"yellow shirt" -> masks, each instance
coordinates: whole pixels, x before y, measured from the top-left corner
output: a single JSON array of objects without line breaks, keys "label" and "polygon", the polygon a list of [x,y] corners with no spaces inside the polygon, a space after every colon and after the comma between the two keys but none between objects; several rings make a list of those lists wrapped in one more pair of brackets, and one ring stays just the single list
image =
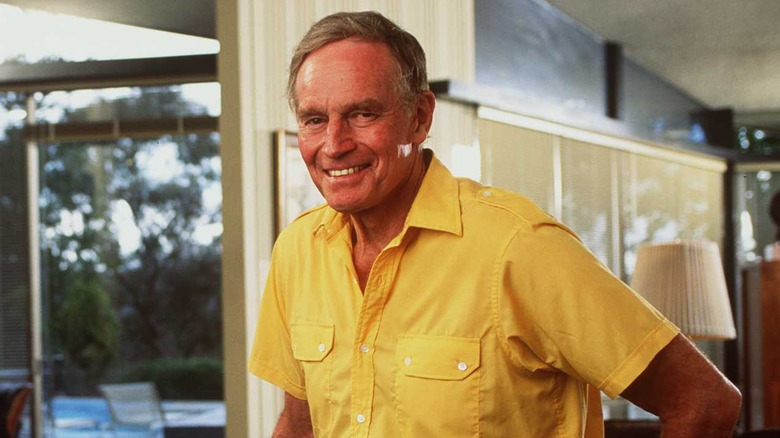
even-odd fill
[{"label": "yellow shirt", "polygon": [[351,229],[347,217],[324,205],[301,216],[281,234],[274,250],[249,367],[254,374],[309,402],[316,437],[558,437],[601,436],[602,430],[596,387],[614,398],[642,372],[654,355],[678,333],[677,329],[602,266],[567,229],[519,195],[455,178],[434,158],[400,234],[380,253],[372,268],[364,293],[359,289],[351,257]]}]

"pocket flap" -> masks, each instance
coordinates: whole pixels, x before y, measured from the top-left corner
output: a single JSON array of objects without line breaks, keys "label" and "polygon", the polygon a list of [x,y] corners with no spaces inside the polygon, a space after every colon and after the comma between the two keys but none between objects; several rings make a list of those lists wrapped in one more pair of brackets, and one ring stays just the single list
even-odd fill
[{"label": "pocket flap", "polygon": [[396,360],[397,364],[404,374],[408,376],[442,380],[462,380],[475,371],[480,365],[480,340],[472,338],[414,335],[401,335],[399,339],[396,351]]},{"label": "pocket flap", "polygon": [[334,328],[332,324],[300,323],[291,323],[291,337],[293,353],[295,359],[303,361],[322,361],[332,349],[333,344]]}]

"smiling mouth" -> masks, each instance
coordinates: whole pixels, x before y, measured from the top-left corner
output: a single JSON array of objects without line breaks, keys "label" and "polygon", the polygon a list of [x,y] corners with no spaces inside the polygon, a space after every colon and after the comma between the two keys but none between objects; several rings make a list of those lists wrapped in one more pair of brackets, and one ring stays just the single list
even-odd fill
[{"label": "smiling mouth", "polygon": [[344,169],[334,170],[328,170],[327,173],[332,177],[337,177],[349,175],[353,174],[368,167],[369,167],[368,164],[361,165]]}]

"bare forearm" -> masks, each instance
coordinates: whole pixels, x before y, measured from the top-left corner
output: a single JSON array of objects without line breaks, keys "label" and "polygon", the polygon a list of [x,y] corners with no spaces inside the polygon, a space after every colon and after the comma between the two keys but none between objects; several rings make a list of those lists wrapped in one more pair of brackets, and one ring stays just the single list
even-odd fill
[{"label": "bare forearm", "polygon": [[666,411],[661,419],[663,424],[662,438],[692,437],[710,437],[714,438],[723,437],[732,437],[737,422],[740,414],[741,404],[741,396],[738,390],[729,382],[724,379],[720,382],[714,382],[705,391],[705,397],[696,404],[680,407],[678,411]]},{"label": "bare forearm", "polygon": [[663,423],[661,438],[693,438],[697,437],[718,438],[729,438],[733,436],[737,420],[730,415],[727,415],[720,418],[708,417],[692,421],[682,421],[674,420]]},{"label": "bare forearm", "polygon": [[731,437],[739,417],[741,406],[741,395],[735,386],[730,382],[684,337],[679,336],[660,352],[647,368],[624,392],[623,396],[639,406],[658,415],[663,425],[662,437],[666,438],[709,437]]}]

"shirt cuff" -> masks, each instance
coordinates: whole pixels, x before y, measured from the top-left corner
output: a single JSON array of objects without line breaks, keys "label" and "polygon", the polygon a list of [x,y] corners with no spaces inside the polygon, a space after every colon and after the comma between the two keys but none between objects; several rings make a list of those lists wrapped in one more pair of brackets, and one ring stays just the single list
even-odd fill
[{"label": "shirt cuff", "polygon": [[299,399],[303,400],[307,400],[305,387],[292,382],[289,378],[279,371],[273,368],[258,362],[251,362],[248,368],[251,373],[264,380],[280,388],[286,392]]},{"label": "shirt cuff", "polygon": [[621,393],[643,372],[653,359],[680,331],[676,326],[667,320],[664,320],[659,326],[654,329],[626,359],[599,385],[599,389],[612,399],[616,398]]}]

